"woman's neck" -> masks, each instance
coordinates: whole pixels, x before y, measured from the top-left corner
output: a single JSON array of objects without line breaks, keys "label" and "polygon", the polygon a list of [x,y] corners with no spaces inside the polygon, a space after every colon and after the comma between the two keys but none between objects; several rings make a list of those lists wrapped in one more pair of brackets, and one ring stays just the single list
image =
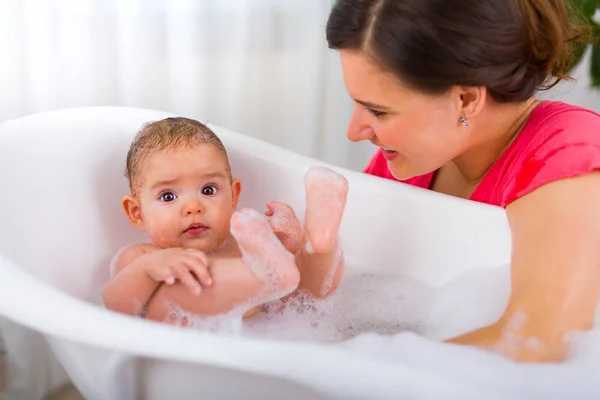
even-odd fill
[{"label": "woman's neck", "polygon": [[491,102],[484,108],[472,122],[473,136],[473,144],[465,153],[453,160],[454,164],[468,184],[478,184],[494,164],[520,133],[531,113],[540,102],[535,97],[524,102],[507,104]]}]

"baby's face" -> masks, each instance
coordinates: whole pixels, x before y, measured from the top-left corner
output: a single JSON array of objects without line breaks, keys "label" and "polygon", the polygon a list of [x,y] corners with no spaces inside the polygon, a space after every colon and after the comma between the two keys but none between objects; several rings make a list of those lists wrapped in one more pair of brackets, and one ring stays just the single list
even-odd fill
[{"label": "baby's face", "polygon": [[238,180],[231,180],[227,167],[225,156],[214,146],[208,143],[196,146],[158,152],[149,156],[140,168],[141,186],[137,196],[140,204],[143,228],[155,245],[162,248],[177,247],[197,249],[206,252],[215,251],[229,236],[230,219],[237,206],[241,186]]}]

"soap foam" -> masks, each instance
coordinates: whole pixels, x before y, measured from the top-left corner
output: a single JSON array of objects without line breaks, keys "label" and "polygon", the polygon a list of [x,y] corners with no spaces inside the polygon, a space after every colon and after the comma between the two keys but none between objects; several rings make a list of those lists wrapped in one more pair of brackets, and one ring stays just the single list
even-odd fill
[{"label": "soap foam", "polygon": [[[373,333],[384,335],[392,335],[404,332],[412,332],[430,339],[441,340],[492,323],[501,315],[508,299],[510,279],[508,268],[489,269],[484,272],[476,271],[459,278],[447,286],[437,289],[416,280],[396,274],[368,273],[353,273],[353,268],[348,265],[342,285],[325,300],[316,299],[300,290],[282,300],[278,299],[264,304],[264,312],[245,320],[239,333],[251,336],[264,336],[280,339],[334,342],[342,342],[362,334]],[[239,319],[243,312],[233,312],[217,319]],[[207,318],[199,318],[193,326],[201,328]],[[186,320],[195,319],[192,315],[186,314]],[[505,287],[494,291],[491,287]],[[244,311],[255,303],[244,306]]]},{"label": "soap foam", "polygon": [[124,251],[126,249],[130,247],[130,245],[129,245],[122,247],[115,255],[112,259],[109,266],[109,275],[111,279],[116,275],[118,263],[120,257]]},{"label": "soap foam", "polygon": [[278,207],[273,207],[273,215],[269,219],[269,223],[273,230],[279,232],[285,232],[288,234],[293,235],[288,239],[294,242],[298,242],[301,240],[302,230],[297,219],[296,221],[289,218],[288,214],[285,211]]},{"label": "soap foam", "polygon": [[[311,255],[318,241],[322,240],[326,243],[337,236],[337,224],[339,224],[345,206],[348,189],[348,182],[345,177],[326,167],[318,166],[309,169],[305,176],[306,200],[307,213],[305,220],[305,225],[306,235],[311,238],[306,241],[305,250]],[[309,243],[311,239],[313,242]]]},{"label": "soap foam", "polygon": [[226,314],[209,317],[202,317],[184,310],[179,307],[179,305],[170,300],[167,305],[169,313],[165,321],[176,326],[184,326],[189,328],[223,334],[236,334],[241,332],[242,319],[243,311],[236,309]]},{"label": "soap foam", "polygon": [[239,242],[243,261],[265,285],[266,292],[259,295],[263,302],[279,298],[292,292],[296,289],[299,278],[299,272],[295,265],[294,257],[274,235],[265,216],[252,209],[244,209],[233,216],[231,231],[233,237]]},{"label": "soap foam", "polygon": [[320,295],[324,298],[331,290],[333,285],[333,281],[337,271],[340,267],[343,262],[343,252],[340,247],[338,247],[331,262],[331,264],[328,270],[320,289]]},{"label": "soap foam", "polygon": [[304,248],[306,252],[306,253],[310,254],[314,254],[314,251],[311,244],[309,240],[306,240],[305,246]]},{"label": "soap foam", "polygon": [[[600,397],[600,385],[597,372],[600,365],[600,353],[597,344],[594,351],[586,347],[587,341],[600,343],[600,330],[596,329],[586,334],[581,333],[576,344],[580,346],[579,350],[573,353],[570,359],[564,363],[544,364],[519,364],[497,354],[474,347],[446,344],[407,332],[391,336],[371,334],[361,335],[341,344],[346,349],[387,361],[391,361],[434,373],[489,390],[495,393],[505,394],[508,399],[527,398],[554,399],[591,399]],[[587,362],[582,364],[580,358],[585,358]]]},{"label": "soap foam", "polygon": [[267,304],[263,313],[244,321],[242,334],[253,336],[260,336],[281,339],[311,341],[340,342],[364,333],[373,332],[389,335],[405,331],[424,333],[426,329],[425,320],[430,306],[431,288],[416,281],[405,278],[399,279],[379,274],[348,274],[340,288],[328,298],[323,300],[316,299],[300,290],[282,301],[278,300]]},{"label": "soap foam", "polygon": [[[355,273],[349,265],[342,286],[327,300],[317,300],[305,293],[296,292],[283,301],[274,301],[265,305],[264,312],[243,321],[238,314],[211,318],[195,319],[188,315],[192,319],[191,327],[229,334],[297,341],[316,341],[387,362],[392,362],[437,374],[512,398],[600,398],[600,383],[597,378],[600,367],[600,327],[588,332],[574,332],[569,337],[573,344],[569,359],[565,363],[545,364],[518,364],[500,355],[476,347],[446,344],[442,340],[491,324],[504,312],[510,293],[510,270],[508,266],[474,270],[459,277],[441,288],[435,288],[413,279],[397,275]],[[518,315],[513,324],[523,323],[523,316]],[[600,323],[600,309],[596,319]]]},{"label": "soap foam", "polygon": [[[420,308],[406,314],[409,329],[390,335],[364,332],[336,345],[351,351],[358,352],[370,357],[402,364],[445,376],[512,398],[600,398],[600,385],[597,372],[600,368],[600,326],[588,332],[575,332],[568,335],[572,345],[569,359],[563,363],[520,364],[498,354],[475,347],[442,343],[443,339],[464,333],[495,322],[504,312],[510,293],[510,266],[501,266],[497,268],[480,269],[467,273],[441,288],[436,289],[429,287],[416,285],[408,292],[406,286],[400,293],[407,295],[421,296],[421,300],[413,300]],[[504,346],[513,346],[519,341],[525,341],[527,345],[538,346],[538,342],[529,338],[520,338],[513,333],[524,321],[525,315],[517,313],[505,332]],[[600,323],[600,309],[596,316],[596,323]],[[392,308],[398,304],[389,304]]]},{"label": "soap foam", "polygon": [[310,168],[307,172],[305,176],[305,182],[310,183],[314,181],[327,182],[334,185],[339,186],[347,186],[347,182],[346,178],[342,175],[331,169],[327,167],[321,166],[315,166]]}]

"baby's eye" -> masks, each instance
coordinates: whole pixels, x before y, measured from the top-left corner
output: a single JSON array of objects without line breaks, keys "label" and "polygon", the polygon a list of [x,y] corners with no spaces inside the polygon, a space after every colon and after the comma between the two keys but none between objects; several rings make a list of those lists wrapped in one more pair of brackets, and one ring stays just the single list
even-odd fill
[{"label": "baby's eye", "polygon": [[160,201],[167,202],[171,202],[175,200],[176,200],[177,196],[174,193],[170,192],[164,192],[159,196]]},{"label": "baby's eye", "polygon": [[218,189],[215,185],[206,185],[202,190],[202,194],[208,196],[212,196],[216,194]]}]

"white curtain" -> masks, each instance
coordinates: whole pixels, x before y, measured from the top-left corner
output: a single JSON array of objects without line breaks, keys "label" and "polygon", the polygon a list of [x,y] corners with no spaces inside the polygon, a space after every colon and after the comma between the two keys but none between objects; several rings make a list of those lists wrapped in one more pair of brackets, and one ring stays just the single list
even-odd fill
[{"label": "white curtain", "polygon": [[[154,108],[214,123],[334,164],[356,169],[362,169],[375,150],[370,144],[352,144],[344,138],[353,104],[344,89],[337,53],[327,49],[324,28],[333,0],[0,0],[0,121],[32,113],[67,107],[102,105],[115,105]],[[589,56],[576,73],[583,80],[576,85],[565,83],[542,97],[562,99],[600,111],[600,92],[589,92]]]},{"label": "white curtain", "polygon": [[324,29],[332,0],[0,0],[0,121],[32,113],[66,107],[100,105],[116,105],[154,108],[214,123],[334,164],[360,170],[374,151],[373,146],[352,144],[344,137],[352,106],[343,85],[337,54],[327,48]]}]

